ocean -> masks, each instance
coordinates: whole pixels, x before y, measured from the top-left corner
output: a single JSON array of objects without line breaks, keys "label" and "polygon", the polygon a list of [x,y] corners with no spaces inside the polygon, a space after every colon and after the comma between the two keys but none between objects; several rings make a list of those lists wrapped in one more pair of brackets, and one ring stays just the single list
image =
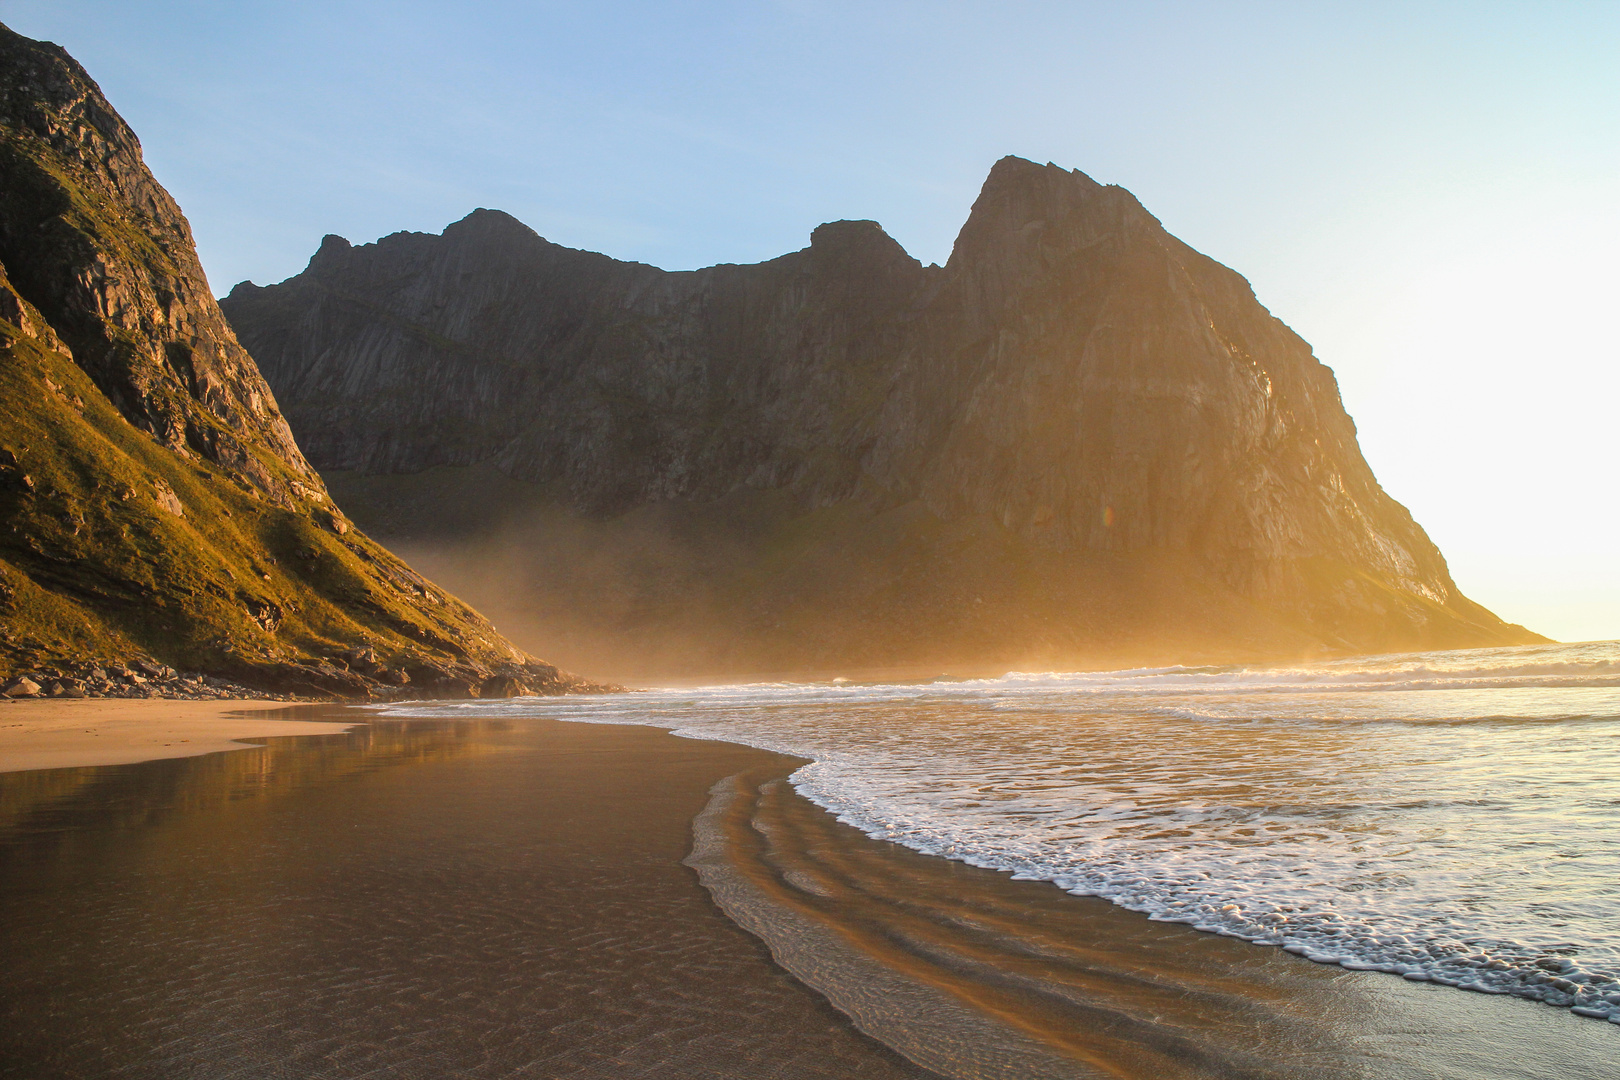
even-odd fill
[{"label": "ocean", "polygon": [[732,741],[813,759],[791,777],[798,792],[872,837],[1108,901],[1150,917],[1288,950],[1313,960],[1492,994],[1515,994],[1620,1025],[1620,641],[1365,657],[1294,667],[1175,667],[1088,673],[1012,673],[1000,678],[893,683],[766,683],[666,689],[603,697],[399,705],[386,715],[470,718],[520,714],[596,723],[652,725],[694,738]]}]

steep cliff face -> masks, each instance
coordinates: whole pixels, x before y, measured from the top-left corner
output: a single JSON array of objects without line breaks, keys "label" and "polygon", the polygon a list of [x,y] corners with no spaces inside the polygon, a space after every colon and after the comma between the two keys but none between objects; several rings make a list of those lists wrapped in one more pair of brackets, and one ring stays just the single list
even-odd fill
[{"label": "steep cliff face", "polygon": [[838,222],[817,228],[809,249],[757,266],[721,266],[676,275],[550,244],[506,214],[480,209],[436,237],[400,233],[359,250],[328,236],[305,273],[269,290],[241,284],[223,304],[297,413],[304,448],[324,468],[403,473],[498,458],[507,472],[528,481],[559,485],[573,505],[595,512],[618,511],[657,498],[712,498],[738,487],[797,487],[843,498],[860,472],[859,440],[868,437],[910,312],[933,279],[873,222]]},{"label": "steep cliff face", "polygon": [[[1240,593],[1292,610],[1323,631],[1364,614],[1391,617],[1383,631],[1399,641],[1403,623],[1420,629],[1432,618],[1493,631],[1498,620],[1459,594],[1439,553],[1408,512],[1382,491],[1362,457],[1333,377],[1302,340],[1258,303],[1244,278],[1176,240],[1127,192],[1057,168],[1007,158],[992,171],[923,318],[918,342],[905,355],[870,458],[890,484],[916,483],[926,502],[945,517],[986,512],[1037,543],[1102,551],[1185,550]],[[1356,634],[1362,647],[1379,644],[1377,626]],[[1451,632],[1471,641],[1473,631],[1457,625]]]},{"label": "steep cliff face", "polygon": [[[691,574],[696,592],[716,595],[714,614],[767,636],[786,613],[817,609],[829,628],[870,623],[878,572],[854,588],[805,549],[785,561],[775,545],[787,521],[822,530],[829,507],[851,508],[812,550],[841,550],[840,565],[938,566],[956,585],[925,579],[854,648],[867,656],[877,642],[911,641],[886,659],[925,662],[963,640],[1056,662],[1105,649],[1129,626],[1134,639],[1187,642],[1189,619],[1207,628],[1208,656],[1241,639],[1250,653],[1485,644],[1535,640],[1462,596],[1423,530],[1380,488],[1361,456],[1331,373],[1298,337],[1261,306],[1242,277],[1175,240],[1129,193],[1070,171],[1008,157],[994,167],[945,267],[922,267],[871,221],[820,226],[806,249],[766,263],[674,273],[551,245],[508,216],[481,209],[437,236],[401,233],[359,248],[329,236],[305,272],[275,287],[238,286],[222,306],[275,388],[315,466],[342,481],[382,527],[461,541],[528,530],[516,547],[550,545],[534,507],[563,508],[597,538],[580,546],[590,557],[645,531],[646,508],[680,503],[709,537],[728,531],[728,560]],[[523,482],[529,526],[441,510],[443,485],[424,470],[476,467]],[[727,519],[758,520],[764,492],[783,492],[764,526],[738,532]],[[1005,625],[983,617],[987,590],[1005,612],[1040,612]],[[578,574],[582,555],[554,552],[551,575]],[[448,572],[472,581],[472,559],[446,555]],[[757,573],[761,587],[739,593],[732,578]],[[771,654],[792,665],[793,640]],[[916,620],[956,630],[920,634]],[[986,561],[1026,568],[990,573]]]},{"label": "steep cliff face", "polygon": [[299,449],[272,393],[211,297],[184,215],[143,164],[139,143],[87,74],[62,49],[0,29],[0,499],[6,527],[0,534],[0,669],[16,670],[141,656],[283,690],[357,694],[411,683],[431,693],[515,688],[514,679],[561,687],[568,679],[511,646],[488,622],[350,526]]}]

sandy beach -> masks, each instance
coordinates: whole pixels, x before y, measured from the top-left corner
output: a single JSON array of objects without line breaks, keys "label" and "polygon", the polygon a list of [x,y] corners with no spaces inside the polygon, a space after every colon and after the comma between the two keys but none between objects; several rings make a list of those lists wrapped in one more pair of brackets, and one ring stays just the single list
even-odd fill
[{"label": "sandy beach", "polygon": [[286,702],[255,700],[194,701],[159,699],[78,699],[22,700],[0,699],[0,772],[112,765],[246,749],[251,745],[238,740],[281,736],[339,734],[353,723],[295,719],[309,707],[289,707]]},{"label": "sandy beach", "polygon": [[[125,765],[9,773],[0,787],[0,949],[9,959],[0,997],[0,1076],[657,1077],[730,1078],[1125,1077],[1496,1078],[1603,1074],[1612,1064],[1620,1029],[1540,1005],[1344,970],[1144,917],[1055,889],[868,839],[797,795],[784,781],[801,760],[721,742],[677,738],[656,729],[520,718],[373,722],[336,739],[269,738],[260,754],[211,754]],[[235,735],[295,722],[259,717]]]},{"label": "sandy beach", "polygon": [[23,800],[26,811],[0,818],[0,947],[8,976],[0,988],[0,1077],[255,1077],[849,1077],[912,1080],[930,1075],[854,1028],[820,996],[773,964],[764,945],[723,916],[682,861],[710,787],[725,776],[784,777],[799,761],[732,745],[674,738],[655,729],[535,722],[508,724],[383,723],[355,729],[345,741],[271,738],[262,754],[219,754],[125,766],[15,773],[0,777],[0,811]]}]

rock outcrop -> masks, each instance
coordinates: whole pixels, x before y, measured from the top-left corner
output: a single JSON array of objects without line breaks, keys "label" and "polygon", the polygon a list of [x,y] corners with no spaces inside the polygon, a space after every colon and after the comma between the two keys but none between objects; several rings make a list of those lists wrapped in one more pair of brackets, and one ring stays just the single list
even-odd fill
[{"label": "rock outcrop", "polygon": [[0,26],[0,516],[0,677],[20,688],[66,687],[65,693],[159,692],[167,683],[108,676],[132,663],[190,670],[201,693],[231,684],[300,694],[477,694],[485,684],[500,693],[559,692],[579,682],[510,645],[486,620],[352,527],[300,451],[273,393],[217,308],[197,259],[188,224],[173,200],[146,169],[137,139],[82,68],[56,45],[32,41]]},{"label": "rock outcrop", "polygon": [[[366,509],[359,520],[402,537],[431,533],[450,579],[479,589],[471,545],[504,535],[508,551],[546,547],[549,565],[528,567],[558,609],[556,579],[607,572],[645,594],[613,615],[621,634],[660,618],[659,573],[600,567],[603,549],[644,542],[648,515],[679,518],[704,536],[676,574],[704,601],[706,622],[738,628],[756,653],[738,666],[923,662],[966,654],[1075,663],[1132,640],[1131,655],[1271,655],[1541,641],[1464,597],[1425,532],[1379,486],[1361,455],[1331,371],[1257,301],[1243,277],[1176,240],[1126,191],[1068,170],[1009,157],[995,165],[945,267],[919,265],[873,221],[841,221],[817,227],[808,248],[765,263],[674,273],[551,244],[506,214],[480,209],[437,236],[401,233],[361,247],[327,236],[304,272],[276,286],[239,285],[221,304],[273,387],[311,461]],[[518,480],[525,517],[445,509],[444,488]],[[589,537],[566,552],[553,539],[564,526]],[[896,596],[874,600],[915,568],[928,568]],[[702,561],[724,531],[726,558]],[[700,631],[667,622],[666,638]],[[658,546],[682,531],[660,525]],[[461,469],[465,484],[432,477]]]}]

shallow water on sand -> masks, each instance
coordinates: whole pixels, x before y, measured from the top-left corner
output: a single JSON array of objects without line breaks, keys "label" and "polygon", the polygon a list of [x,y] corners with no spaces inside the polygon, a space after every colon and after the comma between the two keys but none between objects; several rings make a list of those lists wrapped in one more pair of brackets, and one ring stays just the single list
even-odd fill
[{"label": "shallow water on sand", "polygon": [[670,1077],[717,1080],[771,1076],[795,1080],[928,1080],[916,1066],[850,1028],[827,1004],[772,965],[758,944],[720,914],[680,860],[690,848],[691,824],[715,781],[743,770],[782,777],[797,763],[738,746],[678,740],[653,730],[504,721],[375,723],[346,735],[270,739],[267,747],[137,764],[0,774],[0,1078],[23,1080],[295,1080],[374,1076],[400,1080]]},{"label": "shallow water on sand", "polygon": [[1600,1021],[1620,1015],[1620,642],[1361,658],[1294,668],[1174,668],[1086,674],[1012,674],[1001,679],[894,684],[769,684],[664,690],[618,697],[397,707],[394,714],[497,715],[510,711],[597,722],[651,724],[702,738],[727,739],[816,759],[793,777],[799,791],[869,835],[1108,900],[1150,916],[1289,949],[1315,960],[1482,991],[1532,997]]}]

